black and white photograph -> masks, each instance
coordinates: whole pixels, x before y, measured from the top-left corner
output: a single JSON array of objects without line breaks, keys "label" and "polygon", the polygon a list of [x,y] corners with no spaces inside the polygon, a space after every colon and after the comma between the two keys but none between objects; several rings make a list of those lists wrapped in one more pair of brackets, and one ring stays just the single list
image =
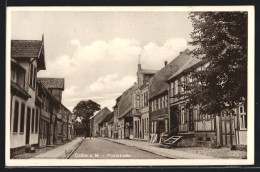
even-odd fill
[{"label": "black and white photograph", "polygon": [[254,165],[254,8],[250,6],[188,7],[125,7],[7,7],[6,96],[6,166],[115,166],[162,165],[166,166],[183,165]]}]

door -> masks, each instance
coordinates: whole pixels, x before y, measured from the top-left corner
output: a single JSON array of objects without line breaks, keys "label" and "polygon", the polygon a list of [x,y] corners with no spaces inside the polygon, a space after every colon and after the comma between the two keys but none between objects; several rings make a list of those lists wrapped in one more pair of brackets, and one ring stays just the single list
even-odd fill
[{"label": "door", "polygon": [[31,108],[27,107],[27,113],[26,128],[26,144],[29,144],[30,136],[30,124],[31,112]]},{"label": "door", "polygon": [[189,131],[194,131],[194,126],[193,113],[193,109],[189,109]]},{"label": "door", "polygon": [[47,131],[46,130],[47,138],[47,145],[50,145],[50,139],[49,126],[50,128],[49,123],[46,123],[46,127]]},{"label": "door", "polygon": [[234,117],[230,114],[226,112],[228,111],[225,111],[221,113],[221,145],[227,147],[229,147],[236,144],[235,140],[235,136],[234,121]]},{"label": "door", "polygon": [[179,126],[178,120],[178,116],[177,118],[178,114],[178,106],[172,106],[170,109],[170,133],[171,131],[170,135],[176,135],[178,132],[178,124]]}]

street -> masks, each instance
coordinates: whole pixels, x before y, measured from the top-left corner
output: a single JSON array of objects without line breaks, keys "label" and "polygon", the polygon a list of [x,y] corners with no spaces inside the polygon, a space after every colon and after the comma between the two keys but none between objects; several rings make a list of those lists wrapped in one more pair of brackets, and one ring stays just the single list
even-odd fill
[{"label": "street", "polygon": [[101,139],[97,138],[92,138],[91,141],[88,137],[77,149],[70,157],[70,159],[162,159],[166,157],[161,156],[148,152],[144,151],[131,147]]}]

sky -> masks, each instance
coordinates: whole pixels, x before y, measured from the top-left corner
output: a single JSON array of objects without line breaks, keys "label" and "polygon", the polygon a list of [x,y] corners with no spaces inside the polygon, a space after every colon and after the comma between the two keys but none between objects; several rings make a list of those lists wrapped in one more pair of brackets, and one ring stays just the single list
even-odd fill
[{"label": "sky", "polygon": [[13,11],[11,15],[11,39],[38,40],[42,40],[42,34],[44,34],[44,38],[46,69],[38,72],[38,77],[56,77],[65,78],[65,88],[63,95],[62,103],[72,111],[79,101],[90,99],[100,104],[101,108],[107,107],[111,110],[115,103],[115,99],[131,86],[137,81],[136,73],[139,60],[143,68],[160,70],[164,65],[164,61],[171,61],[182,51],[188,48],[187,41],[190,41],[190,34],[193,29],[187,12],[154,12],[144,11],[140,12],[128,11],[44,11]]}]

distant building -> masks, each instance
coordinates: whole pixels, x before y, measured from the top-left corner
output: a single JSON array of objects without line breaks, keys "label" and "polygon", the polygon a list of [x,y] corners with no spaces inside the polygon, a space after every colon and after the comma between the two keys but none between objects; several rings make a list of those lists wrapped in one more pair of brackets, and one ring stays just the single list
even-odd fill
[{"label": "distant building", "polygon": [[140,64],[138,64],[137,76],[137,80],[138,88],[133,94],[132,99],[133,97],[133,118],[134,138],[137,139],[145,140],[149,140],[149,95],[148,82],[151,77],[159,71],[155,70],[147,69],[142,69]]},{"label": "distant building", "polygon": [[99,125],[106,116],[112,112],[106,107],[105,107],[99,111],[95,116],[91,117],[91,132],[93,137],[98,136],[102,136],[101,134],[101,130],[102,126],[100,125]]},{"label": "distant building", "polygon": [[132,139],[134,138],[133,121],[133,112],[132,114],[133,108],[133,101],[132,96],[138,87],[137,83],[136,83],[128,89],[123,93],[118,101],[117,108],[114,110],[117,110],[117,128],[118,138],[125,139]]},{"label": "distant building", "polygon": [[62,99],[62,93],[64,90],[64,78],[38,78],[39,82],[41,82],[60,103],[60,105],[58,106],[53,106],[52,116],[53,120],[55,118],[54,128],[52,129],[51,130],[51,134],[53,131],[54,135],[54,144],[62,142],[64,138],[63,135],[64,126],[62,125],[67,125],[63,123],[65,123],[66,119],[63,120],[64,116],[67,116],[63,114],[65,112],[61,105]]}]

